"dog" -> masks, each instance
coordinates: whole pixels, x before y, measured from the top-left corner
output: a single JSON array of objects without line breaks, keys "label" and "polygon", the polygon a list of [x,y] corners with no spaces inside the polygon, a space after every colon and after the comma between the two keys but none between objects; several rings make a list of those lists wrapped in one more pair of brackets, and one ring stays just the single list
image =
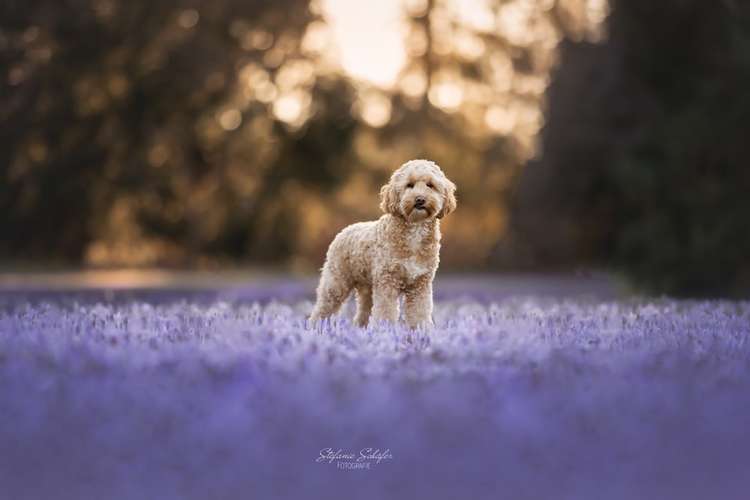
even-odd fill
[{"label": "dog", "polygon": [[372,315],[373,321],[397,323],[399,319],[399,296],[404,295],[404,318],[409,327],[415,329],[433,326],[432,313],[433,307],[432,284],[439,262],[440,238],[440,219],[457,209],[456,185],[448,179],[438,165],[428,160],[419,159],[406,162],[393,173],[389,181],[380,191],[380,207],[384,214],[378,220],[353,224],[340,231],[329,246],[316,293],[316,301],[310,317],[314,323],[335,314],[354,289],[357,296],[356,325],[366,327]]}]

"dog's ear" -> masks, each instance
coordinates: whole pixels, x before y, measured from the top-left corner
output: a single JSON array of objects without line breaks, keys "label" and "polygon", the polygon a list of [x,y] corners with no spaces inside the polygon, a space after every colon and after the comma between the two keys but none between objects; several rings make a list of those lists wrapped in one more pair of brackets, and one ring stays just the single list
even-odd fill
[{"label": "dog's ear", "polygon": [[439,213],[437,214],[437,218],[442,218],[455,210],[457,206],[457,201],[455,195],[456,187],[454,183],[449,180],[445,179],[445,190],[444,195],[443,206]]},{"label": "dog's ear", "polygon": [[392,179],[391,181],[383,186],[380,191],[381,202],[380,203],[380,207],[383,212],[398,215],[400,214],[399,209],[399,197],[396,188]]}]

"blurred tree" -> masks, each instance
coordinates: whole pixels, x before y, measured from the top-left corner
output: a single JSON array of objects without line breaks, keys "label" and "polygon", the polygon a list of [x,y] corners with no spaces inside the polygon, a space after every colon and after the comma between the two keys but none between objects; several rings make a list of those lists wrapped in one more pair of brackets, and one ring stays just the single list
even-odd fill
[{"label": "blurred tree", "polygon": [[371,136],[368,141],[391,153],[387,158],[375,155],[362,161],[383,164],[383,176],[392,167],[392,158],[428,157],[437,161],[458,184],[461,209],[445,221],[450,226],[445,235],[444,260],[458,267],[478,267],[486,264],[498,241],[505,238],[509,197],[522,166],[535,150],[535,137],[541,125],[541,105],[558,41],[565,33],[571,37],[594,36],[607,4],[589,0],[550,1],[490,0],[474,2],[469,10],[463,2],[453,0],[410,0],[405,2],[407,62],[392,93],[388,94],[370,89],[360,95],[359,108],[362,119],[374,127],[372,131],[363,130],[362,134]]},{"label": "blurred tree", "polygon": [[15,258],[60,258],[71,261],[130,264],[179,261],[194,254],[277,260],[290,254],[301,207],[293,199],[302,189],[325,193],[345,180],[354,121],[349,112],[353,96],[349,85],[320,63],[320,21],[307,0],[170,0],[158,1],[91,0],[7,1],[0,2],[0,119],[6,126],[0,128],[0,230],[3,234],[0,255]]},{"label": "blurred tree", "polygon": [[541,124],[540,108],[559,38],[593,35],[604,13],[605,0],[479,0],[469,10],[461,0],[409,0],[405,3],[408,61],[394,89],[381,89],[345,79],[327,57],[330,51],[316,3],[305,0],[167,0],[160,2],[112,0],[74,0],[27,2],[9,0],[0,4],[0,118],[14,126],[0,129],[0,228],[6,236],[0,244],[0,257],[78,260],[96,264],[182,263],[204,255],[210,259],[280,261],[317,266],[333,234],[346,223],[376,215],[377,187],[400,161],[425,156],[439,161],[459,186],[461,209],[445,222],[450,226],[443,261],[457,268],[483,265],[499,240],[506,242],[508,199],[524,162],[535,151],[535,136]]},{"label": "blurred tree", "polygon": [[656,3],[646,0],[614,0],[607,24],[609,35],[604,44],[566,43],[562,50],[562,61],[549,92],[549,108],[542,136],[543,156],[525,169],[516,201],[514,226],[534,250],[538,262],[557,265],[576,263],[613,265],[625,272],[635,283],[652,292],[694,296],[745,293],[750,285],[750,232],[746,229],[750,213],[750,172],[746,166],[750,153],[744,125],[750,106],[750,5],[733,1],[668,0]]}]

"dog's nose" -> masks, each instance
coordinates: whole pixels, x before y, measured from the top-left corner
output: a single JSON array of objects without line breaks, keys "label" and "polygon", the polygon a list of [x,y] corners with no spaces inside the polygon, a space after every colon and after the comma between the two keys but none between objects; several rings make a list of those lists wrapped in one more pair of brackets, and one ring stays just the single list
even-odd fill
[{"label": "dog's nose", "polygon": [[415,201],[415,205],[419,207],[424,205],[426,201],[424,197],[416,197]]}]

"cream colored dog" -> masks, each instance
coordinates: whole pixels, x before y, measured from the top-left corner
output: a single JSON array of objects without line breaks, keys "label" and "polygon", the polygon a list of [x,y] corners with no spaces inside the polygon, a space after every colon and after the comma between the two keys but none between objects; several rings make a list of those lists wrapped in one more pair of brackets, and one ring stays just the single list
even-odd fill
[{"label": "cream colored dog", "polygon": [[399,295],[404,294],[404,314],[407,324],[413,328],[432,326],[432,282],[439,263],[440,238],[439,219],[456,209],[455,186],[444,174],[438,165],[428,160],[413,160],[406,163],[394,172],[388,184],[382,187],[380,208],[386,213],[376,221],[356,223],[345,228],[335,237],[328,250],[317,291],[317,299],[310,319],[316,321],[334,315],[352,292],[356,289],[358,306],[355,322],[360,326],[367,326],[371,313],[374,320],[396,322],[399,318]]}]

